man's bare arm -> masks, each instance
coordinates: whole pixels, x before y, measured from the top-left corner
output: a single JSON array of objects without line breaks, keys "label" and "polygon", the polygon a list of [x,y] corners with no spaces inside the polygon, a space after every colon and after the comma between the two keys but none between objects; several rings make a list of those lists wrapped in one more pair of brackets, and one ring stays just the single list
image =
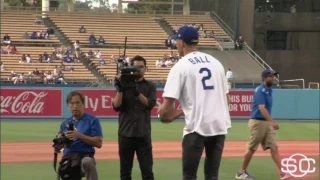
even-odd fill
[{"label": "man's bare arm", "polygon": [[269,113],[265,107],[265,105],[264,104],[260,104],[259,107],[259,109],[261,113],[267,121],[272,122],[273,122],[273,120]]},{"label": "man's bare arm", "polygon": [[123,93],[121,92],[117,92],[115,97],[113,101],[113,104],[115,108],[117,108],[121,106],[122,105]]}]

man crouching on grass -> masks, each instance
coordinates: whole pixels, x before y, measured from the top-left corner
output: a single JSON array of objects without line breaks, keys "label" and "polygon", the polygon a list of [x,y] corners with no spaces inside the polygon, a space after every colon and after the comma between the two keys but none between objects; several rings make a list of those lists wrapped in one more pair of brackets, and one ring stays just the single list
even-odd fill
[{"label": "man crouching on grass", "polygon": [[[82,93],[75,91],[71,91],[67,97],[67,103],[72,116],[61,123],[59,135],[61,137],[64,133],[68,139],[73,141],[72,142],[71,146],[65,146],[64,153],[62,159],[60,163],[59,173],[60,177],[64,180],[81,180],[85,176],[87,180],[98,180],[98,176],[96,167],[96,163],[94,157],[95,152],[95,148],[102,148],[102,130],[101,125],[99,121],[95,116],[88,114],[84,112],[84,103],[85,99]],[[75,126],[73,131],[68,130],[68,126],[71,122]]]}]

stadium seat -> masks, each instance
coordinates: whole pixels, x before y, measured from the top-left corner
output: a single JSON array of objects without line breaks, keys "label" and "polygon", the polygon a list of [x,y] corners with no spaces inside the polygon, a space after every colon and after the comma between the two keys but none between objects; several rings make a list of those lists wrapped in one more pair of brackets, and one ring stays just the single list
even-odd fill
[{"label": "stadium seat", "polygon": [[2,12],[1,13],[1,34],[0,32],[1,39],[7,33],[10,37],[13,44],[13,45],[26,44],[41,44],[39,45],[48,44],[52,44],[56,45],[60,44],[60,42],[54,35],[50,35],[50,39],[25,39],[24,40],[23,35],[26,31],[30,36],[32,32],[37,32],[41,31],[46,32],[48,28],[44,25],[36,25],[35,23],[36,17],[36,13],[23,12],[17,11],[4,11]]}]

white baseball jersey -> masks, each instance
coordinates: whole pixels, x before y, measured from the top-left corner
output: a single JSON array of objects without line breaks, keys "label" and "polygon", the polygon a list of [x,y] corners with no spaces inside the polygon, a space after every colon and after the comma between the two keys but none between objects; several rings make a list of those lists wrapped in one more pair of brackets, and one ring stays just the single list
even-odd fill
[{"label": "white baseball jersey", "polygon": [[220,62],[210,55],[196,51],[186,55],[173,66],[169,73],[162,97],[176,98],[175,99],[179,100],[182,109],[185,115],[185,124],[183,136],[184,135],[195,132],[203,136],[213,136],[227,134],[227,130],[231,127],[231,123],[226,94],[229,92],[224,68]]}]

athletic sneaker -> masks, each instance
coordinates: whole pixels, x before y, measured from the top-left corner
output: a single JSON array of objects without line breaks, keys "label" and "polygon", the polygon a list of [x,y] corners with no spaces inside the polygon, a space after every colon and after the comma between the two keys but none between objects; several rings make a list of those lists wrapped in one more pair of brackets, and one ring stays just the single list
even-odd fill
[{"label": "athletic sneaker", "polygon": [[254,180],[255,178],[249,175],[250,174],[246,171],[241,171],[243,172],[237,172],[236,176],[234,177],[237,179],[241,179]]},{"label": "athletic sneaker", "polygon": [[291,176],[285,173],[281,173],[280,175],[280,179],[283,180],[285,180],[291,178]]}]

